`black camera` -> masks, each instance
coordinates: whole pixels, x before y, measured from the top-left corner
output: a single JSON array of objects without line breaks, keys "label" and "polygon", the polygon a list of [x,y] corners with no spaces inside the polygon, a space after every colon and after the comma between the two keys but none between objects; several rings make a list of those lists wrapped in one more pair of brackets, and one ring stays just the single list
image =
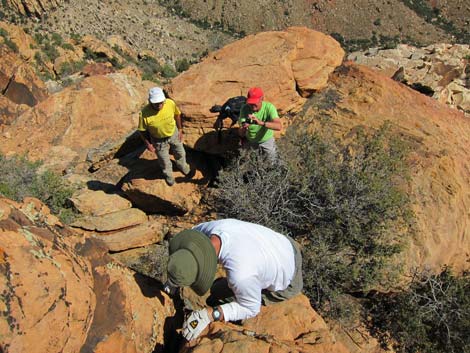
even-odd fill
[{"label": "black camera", "polygon": [[255,122],[249,117],[247,117],[244,122],[248,124],[252,124]]}]

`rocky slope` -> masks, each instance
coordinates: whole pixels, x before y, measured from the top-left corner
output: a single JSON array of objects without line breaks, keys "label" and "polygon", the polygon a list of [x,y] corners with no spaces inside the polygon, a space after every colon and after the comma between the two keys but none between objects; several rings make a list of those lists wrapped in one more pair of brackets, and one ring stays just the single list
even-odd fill
[{"label": "rocky slope", "polygon": [[[237,134],[227,134],[223,145],[217,143],[216,135],[213,129],[215,115],[209,112],[211,105],[226,101],[230,96],[245,95],[250,86],[262,86],[267,100],[273,101],[282,114],[294,114],[300,110],[307,96],[326,86],[329,74],[342,62],[344,52],[337,42],[330,37],[303,27],[292,27],[283,32],[265,32],[248,36],[213,53],[199,64],[174,79],[168,87],[173,97],[179,101],[187,117],[187,144],[196,149],[219,154],[231,145],[227,143]],[[198,91],[197,100],[194,92]]]},{"label": "rocky slope", "polygon": [[191,0],[189,1],[164,1],[167,5],[192,18],[213,24],[221,23],[224,28],[230,28],[248,33],[255,33],[259,31],[283,29],[288,26],[301,25],[330,34],[336,33],[352,46],[371,44],[376,40],[385,44],[389,43],[392,38],[402,41],[409,41],[423,45],[443,41],[453,40],[455,36],[460,36],[460,41],[468,40],[468,20],[470,13],[470,6],[464,0],[450,1],[419,1],[383,0],[379,1],[361,0],[352,2],[341,0],[337,1],[321,0],[317,1],[293,0],[280,2],[270,1],[263,1],[254,8],[251,2],[214,0],[210,1]]},{"label": "rocky slope", "polygon": [[0,320],[0,349],[4,352],[16,353],[25,352],[73,353],[82,352],[144,353],[183,352],[213,352],[215,348],[220,352],[241,352],[274,350],[281,353],[296,350],[313,353],[328,352],[350,352],[343,343],[339,342],[323,320],[311,307],[307,298],[301,294],[291,301],[264,308],[257,318],[246,321],[242,326],[220,323],[211,325],[199,340],[185,345],[176,331],[182,324],[183,314],[180,308],[175,308],[173,301],[161,290],[161,283],[137,274],[121,265],[110,257],[95,239],[82,237],[72,229],[61,224],[42,203],[30,197],[20,204],[0,197],[0,290],[2,294]]},{"label": "rocky slope", "polygon": [[[104,2],[97,0],[44,1],[18,2],[12,0],[21,13],[36,15],[37,20],[32,19],[23,25],[29,29],[30,33],[57,33],[64,37],[91,35],[103,40],[112,35],[119,35],[137,52],[149,50],[163,62],[174,64],[178,59],[197,60],[208,51],[214,50],[235,39],[230,35],[210,28],[205,29],[179,17],[176,13],[160,5],[157,1],[129,1],[121,0]],[[17,20],[23,22],[25,18]]]},{"label": "rocky slope", "polygon": [[[408,187],[413,201],[419,229],[403,260],[410,266],[429,266],[436,269],[447,263],[461,269],[466,268],[470,241],[470,231],[467,209],[470,204],[467,189],[470,184],[470,162],[466,155],[470,147],[470,121],[464,114],[372,70],[351,63],[340,66],[342,53],[339,48],[317,33],[304,29],[294,28],[287,31],[288,37],[277,32],[265,32],[245,38],[222,49],[209,58],[174,79],[169,87],[186,112],[191,135],[187,137],[189,145],[213,153],[217,146],[214,133],[208,130],[216,118],[207,113],[212,97],[217,98],[216,102],[230,96],[242,93],[243,89],[254,83],[266,88],[266,98],[275,104],[286,117],[293,113],[292,120],[302,117],[315,121],[316,116],[327,116],[332,120],[334,132],[343,138],[358,126],[377,128],[389,120],[414,150],[409,158],[413,176]],[[258,47],[257,43],[270,43],[277,50],[262,55],[263,59],[251,59],[250,50]],[[296,51],[292,49],[284,40],[295,34]],[[311,77],[329,79],[324,81],[315,81],[319,86],[312,86]],[[201,92],[199,82],[203,82],[207,90]],[[231,134],[227,131],[224,142],[230,141]],[[311,46],[303,45],[304,41],[315,44]],[[306,64],[303,69],[298,63]],[[252,64],[245,67],[244,63]]]},{"label": "rocky slope", "polygon": [[[181,325],[183,310],[159,290],[160,283],[138,275],[118,262],[128,263],[130,255],[108,257],[108,251],[132,250],[134,255],[148,244],[157,245],[161,252],[146,255],[144,263],[165,262],[161,247],[164,238],[182,229],[216,216],[203,208],[202,195],[207,191],[214,149],[212,125],[216,118],[207,108],[233,95],[244,93],[249,86],[256,84],[265,88],[267,99],[277,105],[286,123],[305,118],[313,129],[321,129],[317,116],[326,117],[333,122],[333,134],[345,139],[357,127],[377,128],[387,121],[412,149],[409,159],[412,179],[404,186],[411,196],[416,217],[416,233],[400,261],[409,266],[428,266],[436,270],[446,263],[460,269],[468,269],[470,186],[468,151],[470,147],[470,121],[462,113],[366,67],[351,63],[342,63],[344,51],[333,38],[306,28],[295,27],[284,31],[259,33],[222,48],[172,81],[167,87],[186,115],[185,128],[187,145],[200,151],[188,149],[195,176],[190,180],[175,172],[177,184],[169,188],[157,172],[155,157],[144,151],[134,135],[138,110],[146,100],[147,89],[154,83],[142,80],[137,69],[128,66],[120,70],[100,63],[81,70],[66,88],[63,84],[47,90],[33,68],[35,56],[28,45],[13,50],[10,41],[21,44],[20,38],[30,39],[19,32],[0,40],[1,54],[0,71],[2,119],[8,123],[1,126],[0,153],[9,155],[22,152],[32,159],[41,159],[83,188],[71,201],[83,216],[70,227],[61,224],[38,200],[29,199],[16,203],[6,199],[0,199],[0,284],[1,298],[0,344],[3,351],[20,352],[26,347],[29,351],[68,352],[148,352],[179,351],[176,331]],[[195,347],[186,344],[182,351],[362,352],[381,352],[376,342],[365,335],[347,340],[331,332],[309,305],[307,298],[300,296],[295,300],[263,309],[262,315],[239,326],[230,324],[212,325]],[[102,56],[114,55],[112,61],[121,59],[103,42],[87,37],[87,48],[100,48]],[[155,265],[151,271],[162,273]],[[223,141],[230,138],[227,131]]]},{"label": "rocky slope", "polygon": [[186,1],[154,1],[146,0],[137,2],[124,0],[107,1],[89,0],[84,1],[74,0],[32,0],[26,1],[6,0],[8,7],[4,10],[13,21],[25,23],[32,33],[56,32],[65,37],[91,35],[104,40],[111,35],[119,35],[138,52],[149,49],[160,60],[173,64],[180,58],[196,61],[207,52],[217,49],[232,41],[241,35],[262,31],[283,29],[289,26],[305,26],[340,38],[346,50],[355,50],[380,45],[389,46],[404,41],[422,46],[438,42],[451,42],[468,43],[470,37],[469,30],[470,7],[465,0],[426,1],[388,0],[373,1],[369,0],[350,1],[308,0],[292,0],[280,2],[265,0],[253,8],[252,3],[247,1],[196,0]]},{"label": "rocky slope", "polygon": [[87,242],[70,228],[66,227],[50,214],[49,210],[36,199],[26,199],[22,204],[0,198],[0,288],[2,295],[0,302],[2,309],[0,320],[0,347],[3,352],[62,352],[66,353],[87,352],[152,352],[156,348],[160,353],[164,344],[164,327],[174,314],[174,306],[166,295],[158,291],[147,282],[126,268],[112,262],[105,250],[91,240]]},{"label": "rocky slope", "polygon": [[[250,85],[260,85],[266,89],[266,98],[274,103],[286,118],[307,111],[312,115],[325,114],[334,118],[338,134],[344,135],[357,124],[376,128],[386,121],[391,121],[416,150],[410,161],[414,175],[409,186],[419,226],[418,234],[406,257],[411,265],[429,265],[436,269],[447,263],[464,268],[469,241],[467,209],[470,201],[466,189],[470,182],[467,171],[470,167],[464,151],[469,150],[470,122],[463,114],[379,74],[354,66],[341,66],[328,81],[328,76],[341,62],[343,52],[336,42],[320,33],[303,28],[293,28],[283,32],[266,32],[248,37],[222,49],[176,78],[168,88],[173,98],[179,103],[186,115],[186,144],[202,152],[221,153],[236,139],[225,129],[224,146],[215,143],[213,126],[216,116],[208,111],[212,104],[220,102],[233,95],[243,94]],[[135,203],[148,211],[184,214],[196,209],[200,198],[196,191],[208,183],[202,160],[191,162],[200,173],[189,183],[179,175],[175,174],[180,183],[171,190],[179,190],[181,197],[175,197],[163,183],[161,177],[153,170],[156,163],[137,150],[130,154],[134,161],[124,156],[136,148],[132,136],[136,123],[138,109],[145,100],[145,93],[150,84],[123,72],[89,77],[55,94],[21,114],[10,126],[6,126],[0,140],[2,154],[26,153],[33,159],[45,158],[47,165],[88,183],[99,181],[121,187]],[[340,101],[330,103],[330,111],[320,112],[306,110],[313,105],[309,98],[318,90],[324,91],[333,90]],[[253,50],[259,51],[260,43],[270,43],[260,60],[253,54]],[[32,127],[36,134],[30,133]]]},{"label": "rocky slope", "polygon": [[396,49],[380,50],[372,48],[364,52],[353,52],[347,58],[358,63],[372,67],[391,77],[395,80],[406,84],[415,89],[465,113],[470,115],[470,45],[459,45],[437,44],[421,48],[405,45],[399,45]]}]

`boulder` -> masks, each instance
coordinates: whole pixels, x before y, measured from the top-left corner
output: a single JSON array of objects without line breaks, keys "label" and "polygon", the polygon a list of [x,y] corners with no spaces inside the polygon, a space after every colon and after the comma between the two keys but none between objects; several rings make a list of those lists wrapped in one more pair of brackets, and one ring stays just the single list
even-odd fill
[{"label": "boulder", "polygon": [[164,351],[166,331],[173,326],[175,311],[172,300],[158,289],[159,283],[146,277],[141,276],[113,261],[95,239],[85,239],[59,222],[39,200],[29,198],[20,204],[0,197],[0,290],[2,294],[0,298],[0,346],[2,351],[14,353],[27,352],[73,353],[82,352],[147,353]]},{"label": "boulder", "polygon": [[25,104],[17,104],[13,102],[4,96],[0,95],[0,133],[6,128],[6,125],[10,125],[15,119],[31,107]]},{"label": "boulder", "polygon": [[171,215],[182,215],[192,210],[199,202],[202,196],[197,185],[201,182],[205,183],[201,172],[196,172],[194,177],[190,179],[181,175],[175,178],[176,182],[172,187],[168,186],[164,179],[151,179],[143,178],[133,179],[123,183],[122,191],[130,198],[135,205],[149,213],[157,213]]},{"label": "boulder", "polygon": [[86,161],[89,150],[103,148],[116,151],[125,143],[125,137],[132,134],[136,129],[138,121],[138,115],[142,102],[146,102],[149,83],[145,84],[138,79],[121,74],[116,73],[104,76],[92,76],[51,96],[17,118],[14,124],[7,127],[5,131],[15,138],[10,139],[0,136],[0,152],[4,154],[26,154],[32,160],[44,160],[46,167],[59,171],[66,170]]},{"label": "boulder", "polygon": [[359,126],[370,128],[378,128],[388,121],[411,149],[408,159],[411,172],[411,179],[405,189],[411,200],[416,222],[412,241],[406,249],[401,261],[410,267],[429,267],[437,271],[444,265],[453,266],[456,271],[468,268],[468,255],[470,251],[470,220],[467,213],[470,208],[470,160],[467,155],[470,148],[470,120],[457,110],[448,107],[379,73],[375,70],[349,62],[337,69],[331,77],[328,89],[312,96],[302,115],[307,118],[315,129],[321,129],[319,120],[311,117],[322,116],[332,120],[332,131],[338,136],[345,139]]},{"label": "boulder", "polygon": [[311,308],[308,298],[303,295],[299,295],[289,300],[268,306],[263,306],[260,313],[254,318],[246,320],[242,326],[224,323],[214,323],[210,325],[206,335],[201,337],[197,342],[187,344],[180,352],[184,353],[193,352],[201,353],[206,352],[247,352],[271,352],[286,353],[290,352],[321,353],[348,353],[349,351],[343,344],[337,341],[322,318]]},{"label": "boulder", "polygon": [[85,65],[81,71],[82,74],[87,77],[91,76],[100,75],[105,75],[111,73],[115,71],[111,63],[91,63],[86,65]]},{"label": "boulder", "polygon": [[200,187],[208,184],[209,178],[207,159],[203,159],[203,156],[199,156],[187,153],[187,160],[191,167],[192,171],[191,175],[185,176],[174,168],[174,175],[176,183],[171,187],[167,185],[160,168],[157,162],[155,154],[146,150],[140,157],[137,164],[134,165],[128,175],[123,179],[121,189],[132,202],[136,206],[148,213],[156,213],[170,215],[183,215],[194,209],[200,202],[202,195]]},{"label": "boulder", "polygon": [[168,231],[167,227],[158,221],[152,220],[135,226],[126,228],[122,230],[112,232],[100,233],[92,233],[91,236],[96,239],[97,239],[110,251],[116,252],[145,246],[162,242]]},{"label": "boulder", "polygon": [[164,352],[165,340],[165,331],[172,327],[173,318],[175,311],[172,300],[165,294],[159,290],[156,281],[145,278],[103,256],[98,260],[93,254],[93,261],[94,289],[96,300],[100,305],[96,308],[87,338],[79,352],[92,352],[103,353],[107,352],[120,353],[143,353]]},{"label": "boulder", "polygon": [[131,208],[132,206],[130,201],[117,194],[110,194],[100,190],[95,191],[93,190],[83,189],[74,193],[70,200],[77,211],[84,215],[99,216],[106,214]]},{"label": "boulder", "polygon": [[41,219],[47,219],[47,214],[41,217],[43,205],[38,205],[38,200],[28,200],[22,204],[14,203],[6,199],[0,199],[0,268],[0,290],[3,294],[0,298],[1,313],[0,328],[0,345],[4,351],[13,353],[20,352],[57,352],[72,353],[79,352],[86,339],[94,316],[96,300],[93,290],[93,281],[91,265],[87,259],[79,257],[58,230],[51,221],[49,227],[45,227]]},{"label": "boulder", "polygon": [[208,110],[215,104],[222,104],[231,96],[246,95],[250,86],[258,86],[263,88],[266,100],[273,102],[281,114],[294,113],[300,110],[306,98],[313,92],[326,86],[329,74],[342,62],[344,53],[339,44],[331,37],[303,27],[292,27],[284,31],[274,32],[263,32],[246,37],[212,53],[199,64],[194,65],[173,80],[168,88],[170,95],[177,103],[187,118],[184,124],[187,145],[198,150],[214,153],[223,153],[224,146],[219,145],[213,127],[216,116]]},{"label": "boulder", "polygon": [[108,61],[123,64],[125,63],[125,59],[114,50],[111,46],[104,42],[90,35],[87,35],[81,38],[80,45],[85,53],[86,52],[93,56],[104,58],[106,58]]},{"label": "boulder", "polygon": [[81,63],[85,60],[85,54],[82,49],[78,47],[73,45],[73,42],[69,41],[68,44],[72,47],[65,49],[62,47],[57,47],[57,49],[59,56],[54,60],[53,64],[54,70],[58,75],[60,77],[65,77],[70,75],[78,71],[78,67],[82,65]]},{"label": "boulder", "polygon": [[112,48],[116,50],[116,48],[119,52],[135,61],[138,59],[138,53],[119,35],[111,35],[106,38],[106,43]]},{"label": "boulder", "polygon": [[148,220],[146,214],[142,211],[136,208],[131,208],[123,210],[117,211],[98,216],[85,216],[80,218],[72,223],[72,226],[92,231],[105,232],[123,229],[129,227],[144,223]]}]

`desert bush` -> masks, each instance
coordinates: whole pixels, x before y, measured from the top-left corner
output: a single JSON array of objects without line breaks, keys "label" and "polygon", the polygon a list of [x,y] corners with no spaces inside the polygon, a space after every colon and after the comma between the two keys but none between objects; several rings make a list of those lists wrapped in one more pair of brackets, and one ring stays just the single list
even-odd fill
[{"label": "desert bush", "polygon": [[447,352],[456,353],[470,353],[470,272],[466,272],[461,276],[455,276],[449,268],[444,268],[440,274],[431,274],[424,271],[415,273],[408,290],[398,293],[378,296],[374,298],[371,310],[371,322],[384,345],[392,345],[397,352],[410,353],[418,352],[435,353]]},{"label": "desert bush", "polygon": [[176,61],[175,65],[176,71],[181,73],[182,72],[188,70],[190,66],[190,62],[185,58],[184,58]]},{"label": "desert bush", "polygon": [[58,33],[55,32],[51,34],[51,39],[52,43],[56,46],[62,46],[64,43],[62,36]]},{"label": "desert bush", "polygon": [[176,76],[177,74],[175,70],[172,66],[168,64],[164,64],[161,69],[161,73],[164,78],[172,78]]},{"label": "desert bush", "polygon": [[139,68],[143,71],[142,78],[144,80],[154,81],[158,81],[158,74],[162,71],[162,67],[161,66],[155,58],[149,57],[146,56],[139,60],[137,64]]},{"label": "desert bush", "polygon": [[345,293],[365,292],[377,286],[383,286],[394,279],[390,259],[401,250],[401,243],[411,217],[405,192],[398,187],[406,182],[406,145],[394,137],[388,125],[369,135],[359,128],[354,138],[343,144],[332,138],[316,133],[307,133],[305,126],[295,125],[287,130],[286,136],[278,141],[280,153],[279,161],[274,164],[255,153],[244,153],[220,173],[213,205],[220,215],[262,224],[300,239],[304,242],[304,290],[316,308],[329,315],[341,315],[342,308],[341,299]]},{"label": "desert bush", "polygon": [[86,60],[81,60],[83,61],[65,62],[61,65],[60,66],[57,73],[59,77],[63,78],[77,72],[81,71],[86,64]]},{"label": "desert bush", "polygon": [[66,42],[62,43],[61,47],[66,50],[72,51],[74,50],[74,46],[72,44],[68,43],[64,43]]},{"label": "desert bush", "polygon": [[24,157],[14,157],[8,158],[0,155],[0,168],[2,172],[0,175],[0,195],[4,196],[16,201],[21,201],[24,197],[31,196],[38,198],[48,206],[52,212],[56,214],[65,222],[70,222],[73,217],[73,212],[68,206],[67,199],[72,196],[73,189],[65,183],[60,176],[50,171],[39,172],[40,162],[30,162]]},{"label": "desert bush", "polygon": [[289,169],[284,164],[274,165],[263,156],[251,151],[243,150],[240,157],[236,158],[223,170],[219,174],[217,183],[218,189],[216,193],[216,197],[213,201],[214,207],[221,217],[242,219],[249,222],[258,223],[279,231],[286,231],[290,219],[296,217],[290,211],[294,201],[291,197],[292,192],[290,182],[293,178]]}]

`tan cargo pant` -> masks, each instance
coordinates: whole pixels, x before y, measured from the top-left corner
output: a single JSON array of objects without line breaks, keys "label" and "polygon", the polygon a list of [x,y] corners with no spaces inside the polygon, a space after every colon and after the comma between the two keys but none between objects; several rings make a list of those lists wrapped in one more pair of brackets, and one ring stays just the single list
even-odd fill
[{"label": "tan cargo pant", "polygon": [[173,172],[172,163],[170,157],[170,151],[175,158],[176,165],[178,169],[185,175],[190,172],[190,167],[186,160],[186,155],[183,143],[179,140],[178,135],[178,129],[175,127],[175,131],[171,137],[156,139],[158,138],[152,138],[152,144],[154,145],[158,159],[158,162],[162,170],[165,177],[173,177]]}]

